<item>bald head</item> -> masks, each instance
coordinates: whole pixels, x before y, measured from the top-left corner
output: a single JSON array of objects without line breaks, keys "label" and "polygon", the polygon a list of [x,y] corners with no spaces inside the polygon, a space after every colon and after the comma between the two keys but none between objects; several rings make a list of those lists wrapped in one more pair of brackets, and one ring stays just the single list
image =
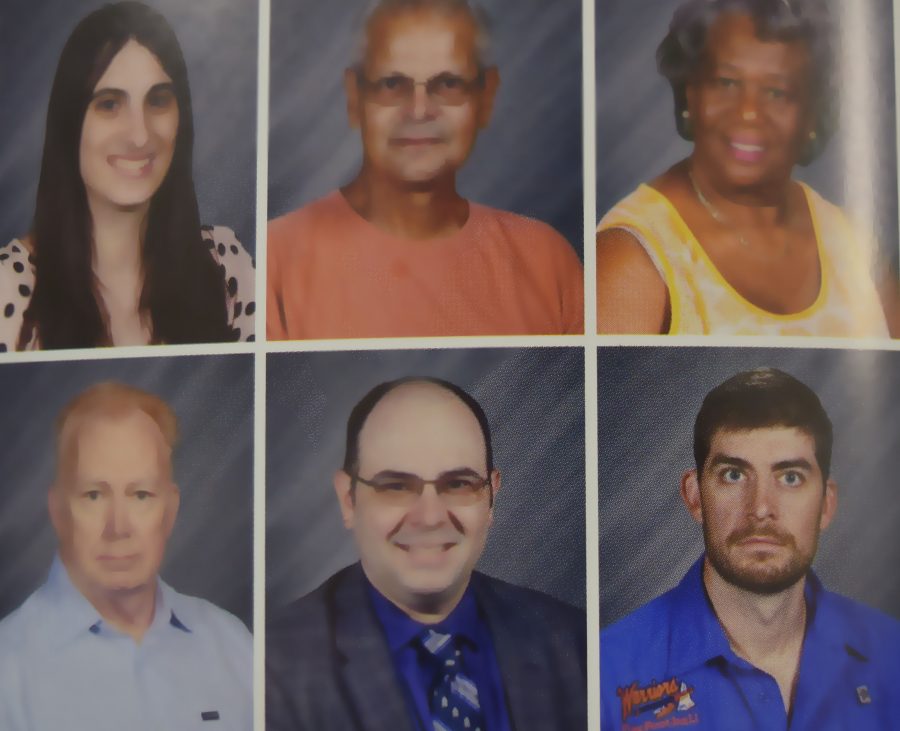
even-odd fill
[{"label": "bald head", "polygon": [[406,471],[416,474],[429,475],[435,474],[435,455],[441,453],[440,472],[466,467],[487,474],[488,470],[485,443],[478,420],[470,408],[454,393],[441,386],[427,382],[410,382],[397,387],[384,396],[373,408],[359,435],[359,465],[391,465],[404,464]]},{"label": "bald head", "polygon": [[[423,377],[412,377],[381,383],[370,390],[354,407],[348,420],[346,446],[343,470],[349,474],[355,474],[359,468],[364,436],[369,442],[367,449],[380,446],[390,439],[395,446],[405,442],[407,452],[413,451],[426,435],[430,438],[457,439],[457,434],[471,445],[470,432],[476,437],[488,474],[493,468],[492,444],[488,421],[480,404],[464,390],[452,383],[439,379]],[[437,430],[452,427],[453,431],[445,431],[442,436]],[[382,401],[387,407],[381,410]]]}]

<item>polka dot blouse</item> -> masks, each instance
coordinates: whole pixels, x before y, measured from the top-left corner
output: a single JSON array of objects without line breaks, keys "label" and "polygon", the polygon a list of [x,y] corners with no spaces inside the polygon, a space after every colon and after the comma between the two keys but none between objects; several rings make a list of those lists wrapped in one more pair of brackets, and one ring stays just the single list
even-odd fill
[{"label": "polka dot blouse", "polygon": [[[255,276],[253,260],[229,228],[218,226],[203,226],[201,231],[203,239],[223,274],[226,286],[226,303],[228,310],[228,322],[234,333],[232,338],[236,341],[253,341],[255,331]],[[21,241],[15,239],[0,249],[0,352],[15,351],[23,321],[23,315],[30,301],[35,279],[34,265],[27,249]],[[38,349],[37,340],[33,339],[24,349],[31,350]]]}]

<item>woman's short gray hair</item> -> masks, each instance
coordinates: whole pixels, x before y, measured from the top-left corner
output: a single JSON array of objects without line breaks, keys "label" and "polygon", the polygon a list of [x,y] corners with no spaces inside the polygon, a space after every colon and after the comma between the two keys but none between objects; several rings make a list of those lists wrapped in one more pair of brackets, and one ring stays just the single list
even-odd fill
[{"label": "woman's short gray hair", "polygon": [[476,30],[476,60],[480,68],[484,69],[494,65],[491,38],[491,20],[483,5],[475,0],[372,0],[365,9],[358,24],[357,42],[352,65],[356,67],[363,63],[367,49],[369,25],[375,14],[394,13],[423,8],[436,10],[448,14],[460,12],[468,14],[473,20]]},{"label": "woman's short gray hair", "polygon": [[686,86],[704,54],[709,28],[724,13],[749,15],[755,23],[757,37],[762,40],[787,42],[800,41],[806,43],[810,54],[812,75],[810,96],[815,122],[815,134],[799,160],[801,164],[808,164],[821,152],[836,127],[837,107],[835,103],[833,25],[825,0],[686,0],[675,12],[668,33],[657,49],[656,58],[659,71],[671,84],[674,100],[676,126],[680,135],[687,140],[692,139],[689,122],[683,115],[687,105]]}]

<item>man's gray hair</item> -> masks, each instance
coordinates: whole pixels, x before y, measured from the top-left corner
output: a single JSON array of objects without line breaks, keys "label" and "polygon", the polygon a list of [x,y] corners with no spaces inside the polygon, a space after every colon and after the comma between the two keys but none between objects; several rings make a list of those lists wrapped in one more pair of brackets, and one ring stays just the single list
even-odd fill
[{"label": "man's gray hair", "polygon": [[490,18],[482,4],[476,0],[371,0],[364,9],[357,24],[356,43],[351,66],[356,67],[364,63],[368,40],[368,28],[374,16],[382,14],[395,13],[423,8],[449,14],[464,12],[472,18],[476,29],[476,58],[479,68],[484,69],[494,65],[492,51]]}]

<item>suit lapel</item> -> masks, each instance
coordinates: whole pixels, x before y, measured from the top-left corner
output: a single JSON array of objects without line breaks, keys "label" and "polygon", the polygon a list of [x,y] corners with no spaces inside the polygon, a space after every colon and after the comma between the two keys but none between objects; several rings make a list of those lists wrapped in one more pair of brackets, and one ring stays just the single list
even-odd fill
[{"label": "suit lapel", "polygon": [[382,628],[372,608],[366,591],[365,580],[361,567],[357,564],[349,570],[348,575],[335,594],[335,636],[336,648],[343,662],[341,671],[358,728],[362,731],[413,731],[410,713],[404,698]]},{"label": "suit lapel", "polygon": [[546,653],[541,651],[545,638],[535,635],[535,628],[523,619],[523,607],[511,606],[494,588],[489,577],[476,573],[471,577],[478,601],[490,629],[504,688],[508,714],[513,731],[524,731],[537,728],[547,731],[557,728],[559,722],[561,709],[554,706],[552,688],[556,685],[546,662]]}]

